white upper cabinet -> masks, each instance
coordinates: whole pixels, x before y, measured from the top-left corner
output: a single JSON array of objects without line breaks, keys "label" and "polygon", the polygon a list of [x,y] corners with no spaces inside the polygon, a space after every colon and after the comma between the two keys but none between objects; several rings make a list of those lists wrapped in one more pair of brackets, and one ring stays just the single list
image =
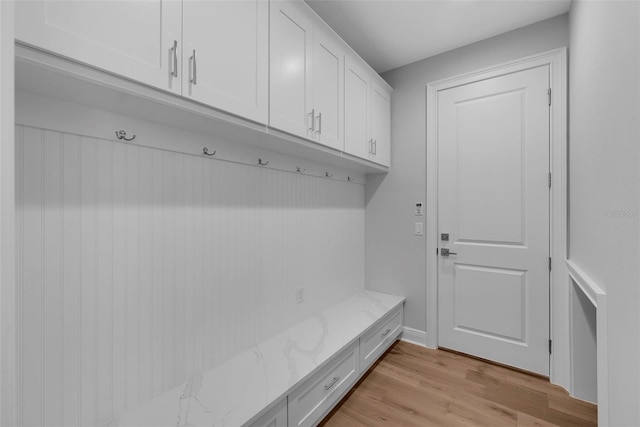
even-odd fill
[{"label": "white upper cabinet", "polygon": [[371,89],[371,136],[373,147],[372,160],[387,167],[390,166],[390,93],[385,88],[373,81],[372,80]]},{"label": "white upper cabinet", "polygon": [[138,1],[78,1],[38,0],[16,2],[16,39],[22,42],[155,87],[179,94],[181,90],[181,20],[182,2],[178,0]]},{"label": "white upper cabinet", "polygon": [[368,71],[364,67],[358,59],[347,56],[345,70],[345,142],[345,152],[361,158],[371,160],[372,147],[370,134],[370,100],[371,84]]},{"label": "white upper cabinet", "polygon": [[390,163],[390,91],[381,83],[381,79],[362,62],[358,59],[347,56],[345,70],[345,147],[344,152],[388,167]]},{"label": "white upper cabinet", "polygon": [[343,78],[344,48],[340,39],[300,1],[285,1],[273,0],[271,4],[271,36],[270,59],[271,78],[270,87],[270,125],[274,127],[301,137],[310,139],[339,150],[343,150],[343,99],[344,83]]},{"label": "white upper cabinet", "polygon": [[268,0],[235,0],[215,1],[183,0],[183,60],[185,75],[182,92],[184,96],[203,103],[264,124],[268,123],[268,69],[269,5]]},{"label": "white upper cabinet", "polygon": [[[379,164],[370,166],[375,170],[386,170],[389,164],[390,124],[390,87],[335,34],[332,29],[301,0],[17,0],[16,5],[16,39],[22,43],[121,77],[172,93],[220,111],[205,111],[211,115],[237,124],[235,116],[251,121],[265,132],[273,128],[336,150],[337,156],[345,153]],[[318,145],[302,143],[316,150]]]},{"label": "white upper cabinet", "polygon": [[315,125],[316,131],[315,139],[323,144],[339,150],[344,150],[344,104],[343,100],[344,96],[344,49],[328,29],[319,28],[314,32],[313,96],[316,119]]},{"label": "white upper cabinet", "polygon": [[311,77],[313,55],[313,23],[306,8],[300,1],[272,1],[270,27],[271,34],[270,61],[271,78],[270,85],[270,125],[274,127],[308,139],[314,135],[313,125],[315,112],[313,111],[312,98],[313,83]]}]

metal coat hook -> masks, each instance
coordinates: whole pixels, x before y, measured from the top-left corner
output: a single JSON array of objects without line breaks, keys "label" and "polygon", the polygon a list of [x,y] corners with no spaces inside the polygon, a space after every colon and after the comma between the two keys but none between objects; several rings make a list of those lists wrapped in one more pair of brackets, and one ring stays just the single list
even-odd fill
[{"label": "metal coat hook", "polygon": [[329,178],[333,177],[333,174],[328,173],[330,172],[325,172],[325,176]]},{"label": "metal coat hook", "polygon": [[203,154],[207,156],[213,156],[215,155],[217,151],[215,150],[211,153],[209,152],[208,147],[204,147],[203,150]]},{"label": "metal coat hook", "polygon": [[297,169],[296,171],[300,173],[303,173],[307,170],[302,168],[298,166],[297,165]]},{"label": "metal coat hook", "polygon": [[350,183],[351,182],[355,180],[356,179],[348,176],[347,179]]},{"label": "metal coat hook", "polygon": [[262,166],[265,166],[269,164],[269,162],[267,161],[263,161],[260,157],[258,160],[258,164]]},{"label": "metal coat hook", "polygon": [[127,132],[124,130],[120,130],[115,132],[116,137],[120,140],[131,141],[135,139],[137,135],[133,135],[131,138],[127,138]]}]

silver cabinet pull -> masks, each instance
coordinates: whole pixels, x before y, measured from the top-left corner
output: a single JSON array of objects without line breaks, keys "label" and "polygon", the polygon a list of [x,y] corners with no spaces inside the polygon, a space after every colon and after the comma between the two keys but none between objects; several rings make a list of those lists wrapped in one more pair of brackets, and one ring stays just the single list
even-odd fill
[{"label": "silver cabinet pull", "polygon": [[374,140],[373,143],[373,154],[376,155],[377,155],[377,140]]},{"label": "silver cabinet pull", "polygon": [[197,85],[197,68],[196,55],[196,51],[194,48],[192,58],[191,56],[192,62],[192,77],[190,80],[193,85]]},{"label": "silver cabinet pull", "polygon": [[457,253],[453,252],[446,248],[443,248],[439,251],[441,252],[441,256],[457,255]]},{"label": "silver cabinet pull", "polygon": [[315,109],[312,109],[311,113],[309,115],[311,122],[311,126],[307,129],[310,130],[313,134],[315,131]]},{"label": "silver cabinet pull", "polygon": [[332,388],[340,379],[340,377],[333,377],[333,378],[329,384],[324,385],[325,390],[328,390]]},{"label": "silver cabinet pull", "polygon": [[384,337],[392,330],[389,328],[388,327],[384,333],[382,333],[382,337]]},{"label": "silver cabinet pull", "polygon": [[178,77],[178,73],[177,66],[178,68],[177,48],[177,40],[174,40],[173,45],[171,49],[173,57],[173,68],[170,74],[174,77]]},{"label": "silver cabinet pull", "polygon": [[318,119],[318,129],[317,133],[320,134],[322,134],[322,115],[320,111],[317,117]]},{"label": "silver cabinet pull", "polygon": [[373,139],[371,139],[367,142],[369,142],[369,146],[368,153],[371,154],[372,154],[373,146]]}]

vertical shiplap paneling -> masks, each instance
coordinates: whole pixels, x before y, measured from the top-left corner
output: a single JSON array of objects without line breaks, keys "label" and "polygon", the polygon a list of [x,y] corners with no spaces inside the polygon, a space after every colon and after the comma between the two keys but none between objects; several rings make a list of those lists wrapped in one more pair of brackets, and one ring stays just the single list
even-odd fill
[{"label": "vertical shiplap paneling", "polygon": [[195,237],[195,230],[194,225],[195,215],[195,208],[194,204],[195,194],[195,169],[199,159],[183,158],[184,162],[184,179],[181,193],[184,195],[183,208],[183,222],[184,220],[183,232],[184,270],[182,283],[183,291],[181,293],[184,298],[183,313],[184,322],[183,326],[184,342],[184,357],[185,375],[190,376],[194,374],[195,346],[194,302],[195,298],[194,292],[196,288],[195,279],[195,273],[196,267],[194,263],[195,252],[198,240]]},{"label": "vertical shiplap paneling", "polygon": [[63,155],[61,134],[47,131],[43,133],[43,155],[45,160],[43,164],[43,203],[44,207],[43,226],[43,260],[44,264],[43,275],[43,391],[44,398],[43,405],[43,419],[55,425],[61,425],[62,421],[62,321],[62,288],[63,284],[62,271],[63,264],[62,255],[63,238],[62,233],[62,185]]},{"label": "vertical shiplap paneling", "polygon": [[152,344],[153,330],[152,317],[153,313],[152,300],[152,263],[153,243],[151,210],[153,199],[153,173],[152,169],[153,155],[153,150],[140,150],[136,170],[139,189],[138,193],[136,214],[138,242],[138,254],[136,258],[138,262],[138,283],[139,294],[137,311],[139,330],[138,373],[139,392],[138,401],[146,401],[152,397],[152,371],[153,363]]},{"label": "vertical shiplap paneling", "polygon": [[96,333],[97,339],[97,356],[98,378],[97,382],[98,424],[103,426],[112,418],[113,406],[113,356],[112,351],[113,329],[113,256],[114,252],[113,243],[113,187],[113,170],[112,165],[113,145],[97,143],[97,228],[97,285],[96,299],[97,311]]},{"label": "vertical shiplap paneling", "polygon": [[175,278],[175,257],[176,253],[175,212],[176,208],[175,201],[175,178],[176,170],[175,159],[177,155],[173,153],[163,153],[162,169],[163,173],[163,209],[163,229],[165,236],[162,253],[163,261],[163,285],[164,299],[163,334],[164,384],[164,390],[169,389],[176,383],[174,351],[176,346],[175,335],[175,292],[174,288]]},{"label": "vertical shiplap paneling", "polygon": [[63,324],[62,328],[63,344],[63,389],[62,393],[63,407],[63,425],[76,426],[80,425],[80,311],[80,201],[80,140],[79,136],[65,135],[63,139],[63,218],[63,241],[62,245],[63,271],[63,293],[62,297],[63,313]]},{"label": "vertical shiplap paneling", "polygon": [[186,238],[185,234],[186,228],[186,199],[184,190],[186,178],[186,156],[177,155],[169,167],[175,167],[174,180],[175,190],[173,206],[174,206],[175,215],[174,219],[175,223],[175,277],[173,286],[175,311],[174,314],[174,331],[175,375],[178,380],[186,377],[185,355],[186,351],[185,346],[186,341],[185,330],[185,311],[186,289],[187,285],[186,280]]},{"label": "vertical shiplap paneling", "polygon": [[[18,263],[20,330],[19,338],[21,423],[25,425],[104,425],[124,411],[186,380],[190,375],[212,367],[328,305],[363,288],[364,193],[361,185],[162,151],[98,139],[17,126]],[[305,287],[305,303],[295,304],[296,287]]]},{"label": "vertical shiplap paneling", "polygon": [[138,215],[139,195],[139,176],[137,167],[140,148],[135,146],[128,146],[125,155],[125,201],[124,206],[125,252],[125,308],[124,312],[126,337],[125,348],[126,408],[132,408],[137,404],[139,396],[139,317],[138,299],[140,290],[139,285],[139,227]]},{"label": "vertical shiplap paneling", "polygon": [[163,216],[165,209],[163,202],[164,189],[163,184],[163,159],[165,152],[158,150],[153,150],[151,154],[152,161],[151,168],[151,183],[152,189],[151,206],[148,219],[151,224],[152,235],[151,244],[152,263],[151,268],[151,293],[152,317],[151,324],[153,329],[152,334],[151,359],[152,371],[151,379],[152,395],[156,395],[164,389],[163,377],[164,361],[163,353],[164,333],[164,291],[163,272],[164,237],[165,233],[163,221]]},{"label": "vertical shiplap paneling", "polygon": [[98,373],[99,367],[97,363],[98,353],[97,338],[98,319],[97,315],[98,305],[98,161],[98,142],[91,138],[82,138],[80,144],[80,190],[81,194],[80,243],[80,357],[81,376],[80,391],[81,404],[80,421],[82,425],[96,425],[98,412],[97,403]]},{"label": "vertical shiplap paneling", "polygon": [[24,128],[22,184],[23,222],[22,226],[23,254],[19,259],[22,271],[22,337],[22,421],[25,426],[43,425],[43,392],[43,311],[44,261],[43,257],[44,243],[44,232],[43,228],[44,218],[43,193],[44,188],[44,154],[43,145],[44,133],[40,130]]}]

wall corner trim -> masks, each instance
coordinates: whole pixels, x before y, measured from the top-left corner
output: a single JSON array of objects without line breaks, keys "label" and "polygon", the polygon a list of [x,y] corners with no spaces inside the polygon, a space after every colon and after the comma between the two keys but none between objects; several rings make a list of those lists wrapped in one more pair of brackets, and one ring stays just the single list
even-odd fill
[{"label": "wall corner trim", "polygon": [[[607,321],[608,317],[607,308],[607,297],[606,293],[598,283],[591,277],[573,260],[567,259],[566,264],[569,279],[577,285],[596,308],[596,337],[597,342],[596,346],[597,356],[597,394],[598,416],[598,424],[604,426],[609,425],[608,404],[608,364]],[[571,382],[573,388],[573,378]],[[571,392],[573,396],[573,389]]]}]

